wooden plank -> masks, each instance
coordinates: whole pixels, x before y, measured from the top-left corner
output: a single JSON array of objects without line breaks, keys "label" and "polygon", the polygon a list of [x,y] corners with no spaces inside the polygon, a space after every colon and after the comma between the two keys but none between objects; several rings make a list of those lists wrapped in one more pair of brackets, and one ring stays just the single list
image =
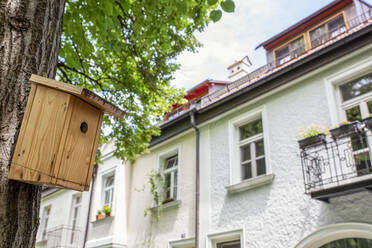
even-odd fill
[{"label": "wooden plank", "polygon": [[32,74],[29,80],[35,83],[39,84],[56,89],[67,93],[80,95],[81,94],[83,89],[77,86],[61,82],[43,77],[33,74]]},{"label": "wooden plank", "polygon": [[[94,141],[94,145],[91,152],[91,156],[89,169],[87,175],[85,184],[90,185],[90,183],[92,176],[94,166],[95,162],[96,153],[98,148],[99,139],[101,130],[101,127],[103,119],[103,113],[101,113],[99,117],[97,127]],[[89,191],[89,185],[88,187],[88,189],[84,189]]]},{"label": "wooden plank", "polygon": [[75,106],[76,98],[76,97],[70,94],[67,112],[64,122],[63,132],[61,138],[59,147],[56,158],[56,165],[51,172],[53,176],[53,178],[52,183],[56,184],[57,182],[58,173],[60,168],[63,153],[66,141],[68,135],[71,118]]},{"label": "wooden plank", "polygon": [[[63,151],[62,158],[57,178],[62,178],[67,181],[85,185],[86,181],[86,177],[89,170],[89,166],[91,165],[91,153],[93,149],[98,127],[98,121],[101,115],[101,111],[77,98],[75,100],[75,104],[70,123]],[[87,127],[85,132],[81,130],[82,123],[86,123]],[[61,180],[57,179],[57,184],[59,185],[65,182]]]},{"label": "wooden plank", "polygon": [[69,99],[71,96],[55,89],[39,85],[38,84],[27,123],[24,128],[20,139],[17,140],[17,149],[13,157],[14,164],[30,168],[30,170],[23,170],[23,180],[28,181],[40,182],[42,180],[50,180],[50,178],[44,176],[47,175],[51,175],[51,171],[54,165],[60,142],[66,116]]},{"label": "wooden plank", "polygon": [[[35,93],[38,87],[34,84],[32,84],[30,92],[28,98],[21,127],[17,140],[23,140],[23,138],[25,134],[25,130],[29,119],[32,106],[34,99]],[[21,174],[23,178],[23,176],[22,167],[14,165],[16,161],[15,158],[19,154],[21,153],[21,142],[17,142],[16,145],[15,150],[13,154],[12,163],[10,169],[10,171],[8,177],[10,179],[17,180],[21,180]]]},{"label": "wooden plank", "polygon": [[104,112],[119,118],[123,118],[125,113],[121,109],[94,93],[86,89],[81,88],[77,86],[69,84],[46,78],[36,75],[32,74],[29,81],[39,84],[60,90],[64,92],[72,94],[98,108]]}]

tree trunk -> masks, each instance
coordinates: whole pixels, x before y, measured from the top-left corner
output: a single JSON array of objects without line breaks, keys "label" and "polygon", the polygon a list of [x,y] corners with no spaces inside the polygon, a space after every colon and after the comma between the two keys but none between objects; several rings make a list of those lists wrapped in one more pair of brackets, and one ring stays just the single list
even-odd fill
[{"label": "tree trunk", "polygon": [[21,124],[31,84],[25,83],[32,73],[45,76],[54,79],[56,72],[56,67],[61,37],[65,0],[0,0],[0,247],[9,248],[14,247],[31,248],[35,247],[35,240],[39,222],[40,187],[15,181],[8,180],[8,175],[11,159]]}]

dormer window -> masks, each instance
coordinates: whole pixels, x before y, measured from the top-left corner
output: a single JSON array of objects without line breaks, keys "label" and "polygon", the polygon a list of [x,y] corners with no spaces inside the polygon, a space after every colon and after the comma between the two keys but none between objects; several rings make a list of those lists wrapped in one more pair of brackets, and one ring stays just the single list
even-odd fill
[{"label": "dormer window", "polygon": [[346,28],[344,20],[343,15],[340,15],[323,24],[314,29],[314,30],[310,31],[310,36],[311,44],[312,48],[322,44],[331,38],[335,37],[337,35],[346,31]]},{"label": "dormer window", "polygon": [[275,51],[276,63],[276,65],[281,65],[287,62],[292,59],[297,57],[306,51],[305,46],[304,38],[302,35],[301,37],[291,42]]}]

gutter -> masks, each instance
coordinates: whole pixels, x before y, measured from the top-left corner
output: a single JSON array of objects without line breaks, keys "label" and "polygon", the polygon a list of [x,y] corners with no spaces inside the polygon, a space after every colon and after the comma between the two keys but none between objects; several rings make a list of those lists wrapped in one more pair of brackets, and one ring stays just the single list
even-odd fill
[{"label": "gutter", "polygon": [[94,187],[94,185],[97,173],[97,168],[98,166],[99,165],[95,164],[93,169],[92,182],[89,199],[88,211],[86,223],[85,228],[84,237],[83,248],[87,247],[86,246],[87,239],[89,227],[89,221],[91,212],[92,198]]},{"label": "gutter", "polygon": [[199,248],[199,217],[200,187],[200,132],[195,122],[195,111],[191,111],[190,114],[190,123],[193,128],[194,128],[196,136],[196,167],[195,186],[195,248]]}]

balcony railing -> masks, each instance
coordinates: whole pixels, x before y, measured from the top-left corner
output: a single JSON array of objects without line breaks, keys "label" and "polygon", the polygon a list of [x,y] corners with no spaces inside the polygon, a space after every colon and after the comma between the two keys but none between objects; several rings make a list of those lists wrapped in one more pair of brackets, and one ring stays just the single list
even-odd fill
[{"label": "balcony railing", "polygon": [[295,51],[292,51],[291,55],[287,58],[277,58],[276,62],[270,61],[265,65],[260,67],[241,78],[227,85],[223,88],[201,98],[201,107],[205,107],[212,103],[257,81],[262,78],[267,76],[280,69],[312,53],[333,42],[359,30],[359,29],[372,23],[372,10],[368,10],[362,14],[349,20],[348,21],[347,25],[341,25],[330,31],[313,40],[313,47],[310,49],[306,49],[305,44],[301,46],[296,47]]},{"label": "balcony railing", "polygon": [[371,162],[372,134],[370,130],[358,122],[351,124],[354,126],[344,126],[350,129],[345,131],[339,135],[337,133],[329,136],[317,137],[316,141],[306,145],[300,144],[300,152],[302,164],[305,192],[314,198],[328,202],[329,198],[360,191],[365,189],[372,190],[372,171]]},{"label": "balcony railing", "polygon": [[39,240],[38,247],[47,248],[78,248],[82,247],[82,233],[80,229],[78,228],[71,227],[67,226],[60,226],[50,229],[43,233],[40,233],[40,237],[37,239]]}]

